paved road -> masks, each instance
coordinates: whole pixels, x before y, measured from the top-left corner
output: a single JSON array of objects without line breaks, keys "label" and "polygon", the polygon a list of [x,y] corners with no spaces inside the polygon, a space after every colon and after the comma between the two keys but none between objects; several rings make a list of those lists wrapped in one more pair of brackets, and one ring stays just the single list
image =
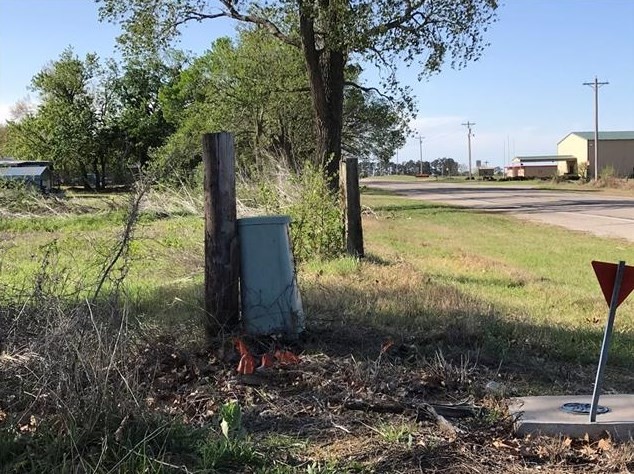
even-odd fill
[{"label": "paved road", "polygon": [[406,182],[364,179],[361,184],[373,187],[392,190],[400,194],[416,199],[445,203],[493,212],[512,214],[516,217],[588,232],[601,236],[625,239],[634,242],[634,198],[619,196],[610,196],[597,192],[554,191],[538,189],[523,185],[504,186],[451,183],[437,183],[432,181]]}]

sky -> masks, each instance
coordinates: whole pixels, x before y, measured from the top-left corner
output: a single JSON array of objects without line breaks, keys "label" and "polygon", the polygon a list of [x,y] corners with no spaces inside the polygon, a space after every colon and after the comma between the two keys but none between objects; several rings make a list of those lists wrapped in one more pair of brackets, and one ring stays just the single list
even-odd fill
[{"label": "sky", "polygon": [[[479,160],[494,166],[503,166],[514,156],[555,154],[557,142],[573,131],[594,131],[594,94],[592,88],[582,84],[597,79],[610,83],[599,89],[599,130],[634,130],[634,0],[503,0],[498,12],[498,20],[484,36],[489,44],[480,60],[459,71],[446,67],[441,73],[419,82],[414,68],[401,68],[398,75],[399,81],[412,87],[418,106],[418,116],[410,126],[422,137],[422,156],[427,161],[448,156],[465,165],[468,161],[467,129],[462,123],[473,121],[472,162]],[[28,88],[31,78],[70,45],[81,56],[88,52],[95,52],[102,58],[115,56],[116,36],[121,33],[118,26],[98,21],[97,5],[91,0],[0,0],[0,121],[8,119],[12,105],[28,96],[36,103],[37,99]],[[198,53],[204,52],[215,38],[233,34],[234,23],[222,20],[192,25],[183,31],[180,47]],[[398,161],[419,159],[421,142],[412,136],[398,153]],[[373,85],[371,73],[365,85]]]}]

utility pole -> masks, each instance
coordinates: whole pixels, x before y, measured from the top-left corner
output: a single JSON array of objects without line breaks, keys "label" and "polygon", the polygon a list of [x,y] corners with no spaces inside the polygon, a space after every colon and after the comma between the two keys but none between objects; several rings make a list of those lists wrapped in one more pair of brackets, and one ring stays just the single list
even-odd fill
[{"label": "utility pole", "polygon": [[594,91],[594,156],[594,181],[598,181],[598,174],[599,170],[598,165],[598,102],[598,89],[603,85],[608,85],[610,82],[598,82],[596,75],[593,82],[586,82],[582,84],[592,87]]},{"label": "utility pole", "polygon": [[422,176],[423,172],[423,153],[422,142],[425,137],[418,135],[419,144],[420,156],[419,165],[420,163],[420,170],[419,172]]},{"label": "utility pole", "polygon": [[471,127],[472,126],[476,124],[468,121],[466,123],[462,123],[462,125],[467,127],[468,131],[468,164],[469,168],[468,171],[468,179],[472,181],[472,171],[471,150],[471,138],[473,135]]}]

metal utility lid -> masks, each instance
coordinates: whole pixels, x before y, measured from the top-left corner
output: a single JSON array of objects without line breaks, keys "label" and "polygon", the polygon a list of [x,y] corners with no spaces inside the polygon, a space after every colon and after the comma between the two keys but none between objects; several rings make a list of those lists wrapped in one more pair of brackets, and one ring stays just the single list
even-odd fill
[{"label": "metal utility lid", "polygon": [[[576,414],[586,415],[590,413],[591,407],[591,403],[582,403],[571,402],[565,403],[559,409],[567,413]],[[603,414],[607,413],[611,411],[609,407],[598,405],[597,408],[597,414]]]}]

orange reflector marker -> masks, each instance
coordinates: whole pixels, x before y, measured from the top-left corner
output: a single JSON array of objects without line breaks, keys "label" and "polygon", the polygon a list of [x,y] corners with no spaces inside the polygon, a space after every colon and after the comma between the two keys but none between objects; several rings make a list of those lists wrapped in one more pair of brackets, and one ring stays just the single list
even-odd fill
[{"label": "orange reflector marker", "polygon": [[282,364],[297,364],[301,361],[298,356],[287,350],[276,350],[274,355],[278,362]]}]

